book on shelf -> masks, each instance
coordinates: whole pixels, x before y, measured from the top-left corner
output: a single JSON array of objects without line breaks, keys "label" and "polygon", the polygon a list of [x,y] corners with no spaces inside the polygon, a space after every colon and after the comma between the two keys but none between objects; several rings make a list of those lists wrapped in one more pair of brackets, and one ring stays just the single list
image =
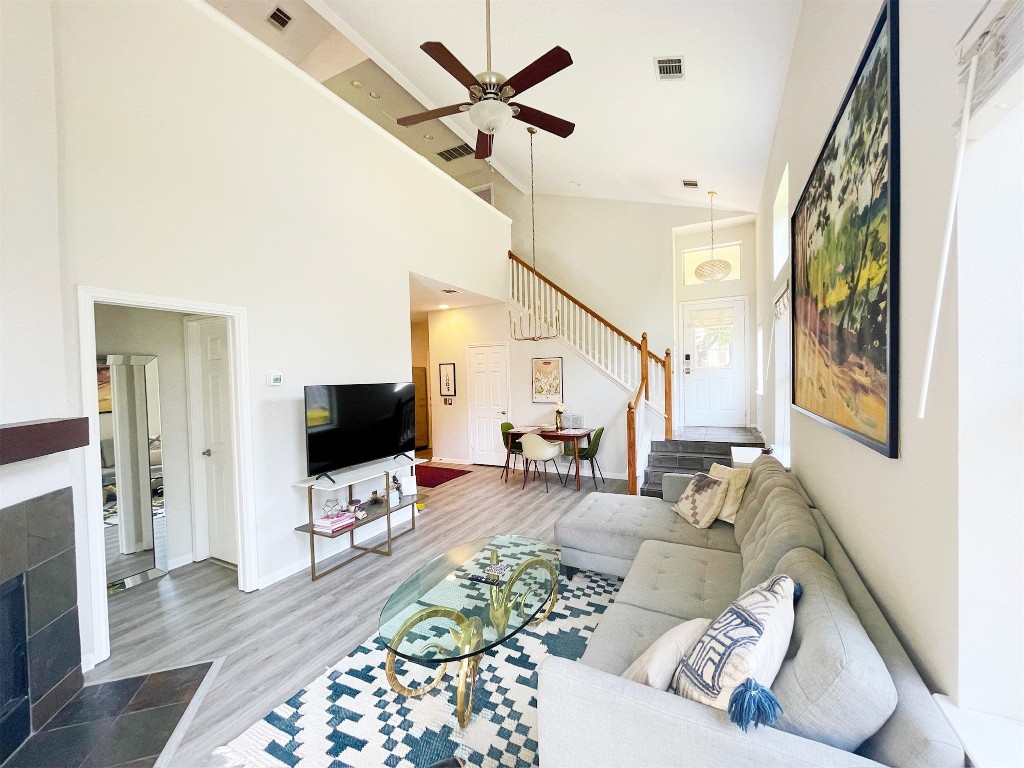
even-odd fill
[{"label": "book on shelf", "polygon": [[333,533],[355,524],[356,518],[353,513],[345,513],[336,517],[324,518],[320,518],[314,521],[313,526],[314,531],[325,533]]}]

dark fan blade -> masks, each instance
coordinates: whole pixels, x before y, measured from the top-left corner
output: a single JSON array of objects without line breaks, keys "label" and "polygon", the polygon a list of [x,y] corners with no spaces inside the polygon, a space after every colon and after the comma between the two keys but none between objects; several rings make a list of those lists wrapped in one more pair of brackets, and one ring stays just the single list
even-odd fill
[{"label": "dark fan blade", "polygon": [[569,66],[573,63],[569,52],[559,46],[557,46],[542,56],[506,81],[502,86],[512,88],[516,94],[520,94],[530,88]]},{"label": "dark fan blade", "polygon": [[469,106],[468,102],[467,104],[456,104],[405,117],[400,118],[396,121],[401,126],[411,126],[429,120],[459,113],[463,106]]},{"label": "dark fan blade", "polygon": [[493,145],[493,134],[487,134],[482,131],[478,131],[478,135],[476,144],[475,159],[485,159],[491,156]]},{"label": "dark fan blade", "polygon": [[474,86],[479,86],[479,83],[474,75],[440,42],[427,42],[421,45],[421,49],[465,87],[469,89]]},{"label": "dark fan blade", "polygon": [[518,113],[515,118],[541,129],[564,138],[572,134],[575,127],[573,123],[557,117],[521,104],[510,104],[510,106],[518,107]]}]

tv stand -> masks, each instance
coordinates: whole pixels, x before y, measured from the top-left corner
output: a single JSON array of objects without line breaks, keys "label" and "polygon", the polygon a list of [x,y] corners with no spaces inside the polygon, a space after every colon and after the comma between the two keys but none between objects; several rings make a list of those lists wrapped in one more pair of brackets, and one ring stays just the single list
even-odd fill
[{"label": "tv stand", "polygon": [[[309,539],[311,580],[314,581],[370,553],[389,557],[393,550],[393,541],[416,529],[416,505],[426,498],[425,494],[402,495],[397,504],[391,505],[389,493],[392,476],[399,470],[409,469],[415,477],[415,466],[427,461],[423,459],[412,459],[412,464],[398,463],[393,459],[374,462],[342,471],[332,476],[324,473],[313,480],[297,483],[296,486],[306,488],[308,523],[296,527],[295,531],[307,534]],[[367,512],[366,518],[356,520],[349,526],[333,533],[322,533],[314,530],[314,491],[335,492],[340,488],[346,488],[348,504],[353,499],[352,487],[360,483],[378,481],[383,479],[383,486],[376,489],[383,492],[380,503],[363,502],[359,507]],[[347,534],[349,537],[349,549],[359,552],[321,571],[317,569],[316,537],[334,539]],[[355,542],[355,530],[381,520],[385,521],[385,541],[372,546],[363,546]],[[410,527],[397,534],[393,533],[392,514],[410,507]],[[320,484],[320,479],[326,475],[333,485]]]}]

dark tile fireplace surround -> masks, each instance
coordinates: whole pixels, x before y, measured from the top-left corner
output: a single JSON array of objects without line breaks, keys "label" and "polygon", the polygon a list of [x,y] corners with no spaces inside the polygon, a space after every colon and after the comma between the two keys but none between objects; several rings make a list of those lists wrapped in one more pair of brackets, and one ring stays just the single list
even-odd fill
[{"label": "dark tile fireplace surround", "polygon": [[4,762],[33,732],[37,731],[83,687],[77,603],[73,495],[69,487],[0,510],[0,699],[0,763]]}]

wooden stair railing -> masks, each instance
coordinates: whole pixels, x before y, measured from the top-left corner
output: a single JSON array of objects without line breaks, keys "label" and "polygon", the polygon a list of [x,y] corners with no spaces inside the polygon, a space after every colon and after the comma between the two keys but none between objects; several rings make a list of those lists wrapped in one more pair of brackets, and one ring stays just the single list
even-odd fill
[{"label": "wooden stair railing", "polygon": [[635,395],[627,405],[627,462],[630,494],[637,494],[637,473],[636,414],[642,400],[646,400],[664,412],[665,439],[671,439],[673,413],[671,349],[666,349],[664,358],[649,350],[647,334],[643,333],[639,341],[630,336],[510,251],[510,296],[514,302],[551,328],[557,327],[563,339]]}]

